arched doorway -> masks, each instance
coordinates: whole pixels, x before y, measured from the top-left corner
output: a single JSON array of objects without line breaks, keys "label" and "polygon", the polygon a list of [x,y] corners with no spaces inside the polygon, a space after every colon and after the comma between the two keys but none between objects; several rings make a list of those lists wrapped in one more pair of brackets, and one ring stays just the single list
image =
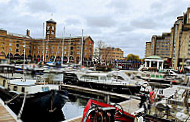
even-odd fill
[{"label": "arched doorway", "polygon": [[20,59],[21,59],[21,56],[20,55],[16,53],[14,56],[14,58],[15,60]]},{"label": "arched doorway", "polygon": [[67,57],[65,55],[63,58],[63,63],[67,63]]},{"label": "arched doorway", "polygon": [[61,57],[59,56],[57,56],[56,59],[56,61],[61,61]]},{"label": "arched doorway", "polygon": [[80,60],[80,58],[78,56],[76,59],[76,63],[78,64]]},{"label": "arched doorway", "polygon": [[41,61],[40,60],[40,55],[38,55],[37,58],[37,62]]},{"label": "arched doorway", "polygon": [[74,63],[74,57],[72,56],[69,57],[69,62]]},{"label": "arched doorway", "polygon": [[28,56],[27,60],[31,62],[33,57],[31,56],[33,55],[28,55]]}]

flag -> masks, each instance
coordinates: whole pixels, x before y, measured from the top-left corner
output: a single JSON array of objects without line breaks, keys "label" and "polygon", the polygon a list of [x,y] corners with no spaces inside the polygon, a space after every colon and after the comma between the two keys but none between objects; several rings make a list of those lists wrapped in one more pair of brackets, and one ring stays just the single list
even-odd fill
[{"label": "flag", "polygon": [[91,41],[89,41],[88,44],[89,46],[91,43]]}]

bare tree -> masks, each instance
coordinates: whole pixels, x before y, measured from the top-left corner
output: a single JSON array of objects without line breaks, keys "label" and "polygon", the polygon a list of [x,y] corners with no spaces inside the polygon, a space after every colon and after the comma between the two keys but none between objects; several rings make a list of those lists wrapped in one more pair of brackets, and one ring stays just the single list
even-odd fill
[{"label": "bare tree", "polygon": [[102,58],[102,55],[101,50],[106,47],[105,43],[101,40],[99,40],[98,43],[98,52],[99,50],[98,55],[98,63],[100,63]]}]

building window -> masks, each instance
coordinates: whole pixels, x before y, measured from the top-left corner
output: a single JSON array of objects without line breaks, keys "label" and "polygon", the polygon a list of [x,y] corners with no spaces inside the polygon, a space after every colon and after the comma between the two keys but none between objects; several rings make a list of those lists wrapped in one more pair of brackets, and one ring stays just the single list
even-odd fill
[{"label": "building window", "polygon": [[67,49],[67,46],[65,46],[64,49]]},{"label": "building window", "polygon": [[70,55],[73,55],[73,52],[71,50]]},{"label": "building window", "polygon": [[81,53],[78,51],[77,54],[78,55]]},{"label": "building window", "polygon": [[72,50],[73,50],[73,47],[69,48]]},{"label": "building window", "polygon": [[9,43],[9,46],[12,46],[12,43]]},{"label": "building window", "polygon": [[9,48],[9,51],[12,51],[12,48]]},{"label": "building window", "polygon": [[48,49],[48,46],[45,48]]},{"label": "building window", "polygon": [[16,52],[19,52],[19,49],[16,49]]},{"label": "building window", "polygon": [[16,47],[19,47],[19,44],[16,44]]},{"label": "building window", "polygon": [[54,47],[51,48],[54,49]]},{"label": "building window", "polygon": [[59,54],[60,54],[60,51],[56,52]]},{"label": "building window", "polygon": [[40,52],[41,51],[38,51],[38,55]]},{"label": "building window", "polygon": [[64,51],[64,54],[66,54],[66,51]]},{"label": "building window", "polygon": [[13,89],[15,91],[17,91],[17,86],[14,86]]},{"label": "building window", "polygon": [[48,53],[48,51],[45,52]]},{"label": "building window", "polygon": [[37,48],[40,49],[40,47]]}]

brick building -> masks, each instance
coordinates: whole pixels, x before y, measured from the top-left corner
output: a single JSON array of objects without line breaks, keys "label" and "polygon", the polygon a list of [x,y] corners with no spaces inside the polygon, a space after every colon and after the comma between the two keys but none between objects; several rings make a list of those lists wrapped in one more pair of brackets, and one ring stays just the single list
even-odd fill
[{"label": "brick building", "polygon": [[101,62],[105,62],[110,64],[114,64],[112,63],[116,60],[123,60],[124,59],[123,56],[123,51],[119,48],[109,47],[105,47],[107,48],[101,48],[100,51],[101,58]]},{"label": "brick building", "polygon": [[[69,63],[67,62],[74,63],[79,63],[80,59],[82,59],[84,63],[88,63],[92,61],[94,42],[90,36],[84,36],[72,37],[57,38],[56,35],[56,23],[54,20],[50,19],[50,20],[46,21],[46,38],[39,39],[35,39],[30,36],[30,32],[31,31],[27,30],[26,35],[22,35],[9,33],[5,30],[0,30],[0,58],[3,59],[8,58],[6,59],[17,60],[23,60],[24,56],[24,51],[23,45],[25,45],[26,59],[28,61],[34,61],[38,62],[39,61],[43,61],[47,62],[51,60],[52,61],[61,61],[63,58],[63,63]],[[81,52],[82,50],[82,54],[81,56]]]}]

